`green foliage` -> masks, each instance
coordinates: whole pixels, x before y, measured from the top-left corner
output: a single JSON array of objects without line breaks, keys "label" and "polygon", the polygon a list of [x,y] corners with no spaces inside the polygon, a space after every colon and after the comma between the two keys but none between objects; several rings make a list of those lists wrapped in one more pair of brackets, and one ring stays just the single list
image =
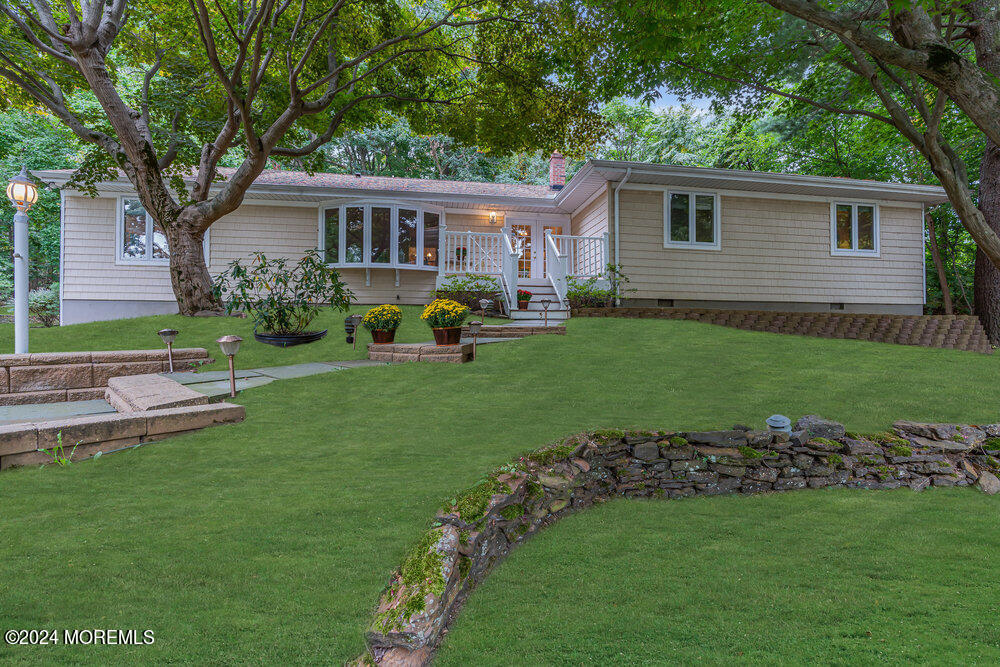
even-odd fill
[{"label": "green foliage", "polygon": [[501,288],[496,278],[487,275],[473,274],[449,276],[435,292],[436,298],[456,301],[475,311],[481,310],[480,299],[488,299],[492,302],[496,300]]},{"label": "green foliage", "polygon": [[908,446],[897,444],[895,444],[889,447],[889,451],[895,456],[904,457],[908,457],[912,455],[912,448]]},{"label": "green foliage", "polygon": [[227,314],[242,310],[248,312],[254,321],[255,331],[278,334],[301,334],[318,314],[321,303],[342,311],[347,311],[353,295],[336,271],[327,266],[316,250],[310,250],[296,265],[290,266],[287,258],[268,259],[262,252],[255,252],[247,265],[240,259],[235,260],[213,281],[216,294],[225,303]]},{"label": "green foliage", "polygon": [[28,295],[28,308],[30,316],[47,328],[58,324],[60,315],[59,306],[59,283],[54,283],[49,287],[41,288],[30,291]]},{"label": "green foliage", "polygon": [[837,467],[843,464],[843,458],[838,454],[833,454],[827,455],[826,460],[829,465],[833,467]]},{"label": "green foliage", "polygon": [[683,437],[679,436],[673,436],[669,439],[669,443],[671,446],[678,447],[685,446],[689,444],[687,439]]},{"label": "green foliage", "polygon": [[989,450],[1000,450],[1000,438],[994,437],[984,439],[983,448]]},{"label": "green foliage", "polygon": [[503,483],[493,478],[488,478],[476,484],[456,497],[449,500],[444,507],[444,511],[456,511],[466,523],[475,523],[482,519],[486,512],[493,495],[509,492],[509,488]]},{"label": "green foliage", "polygon": [[[571,308],[595,308],[612,306],[616,296],[622,296],[626,293],[632,291],[624,288],[629,279],[622,270],[621,265],[608,264],[601,275],[583,280],[568,277],[566,296]],[[600,283],[608,287],[599,286]]]},{"label": "green foliage", "polygon": [[744,445],[739,447],[738,446],[738,450],[743,457],[747,459],[760,459],[764,457],[764,453],[749,446]]},{"label": "green foliage", "polygon": [[67,454],[63,444],[62,430],[57,433],[57,445],[50,449],[38,448],[37,451],[47,454],[51,457],[53,463],[63,467],[67,466],[71,464],[73,455],[81,443],[77,442]]}]

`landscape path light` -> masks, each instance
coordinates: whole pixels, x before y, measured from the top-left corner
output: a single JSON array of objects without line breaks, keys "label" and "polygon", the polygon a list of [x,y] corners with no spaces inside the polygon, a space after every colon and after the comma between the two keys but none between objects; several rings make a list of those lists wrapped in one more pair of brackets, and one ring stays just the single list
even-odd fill
[{"label": "landscape path light", "polygon": [[174,369],[172,357],[172,345],[179,332],[174,329],[165,328],[157,332],[159,336],[166,346],[168,351],[169,372],[173,373]]},{"label": "landscape path light", "polygon": [[14,234],[14,291],[15,353],[22,354],[28,353],[28,330],[29,326],[28,303],[28,259],[29,255],[28,242],[28,209],[38,200],[37,188],[30,178],[24,166],[19,174],[11,179],[6,189],[7,196],[16,209],[13,220]]},{"label": "landscape path light", "polygon": [[359,314],[351,314],[350,319],[354,329],[353,342],[353,349],[357,350],[356,349],[356,344],[358,336],[357,331],[360,326],[363,319],[363,316]]},{"label": "landscape path light", "polygon": [[216,341],[220,346],[222,353],[227,356],[230,382],[230,397],[236,397],[236,388],[234,358],[240,347],[243,338],[236,335],[228,335],[220,338]]},{"label": "landscape path light", "polygon": [[473,338],[472,360],[476,360],[477,339],[484,322],[478,321],[470,321],[468,325],[469,332]]},{"label": "landscape path light", "polygon": [[544,321],[544,326],[548,327],[547,320],[547,312],[550,307],[552,303],[552,299],[547,298],[540,299],[540,303],[543,309]]},{"label": "landscape path light", "polygon": [[482,319],[485,320],[486,316],[486,311],[489,306],[492,305],[492,300],[483,298],[479,300],[479,304],[481,308],[482,314]]}]

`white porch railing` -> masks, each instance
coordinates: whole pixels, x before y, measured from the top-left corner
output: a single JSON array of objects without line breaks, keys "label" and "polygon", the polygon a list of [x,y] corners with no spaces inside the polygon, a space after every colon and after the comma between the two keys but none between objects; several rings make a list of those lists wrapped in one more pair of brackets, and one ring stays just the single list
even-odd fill
[{"label": "white porch railing", "polygon": [[551,283],[556,295],[557,308],[561,308],[566,298],[567,284],[568,255],[561,251],[554,235],[547,229],[545,233],[545,272]]},{"label": "white porch railing", "polygon": [[504,230],[501,234],[502,238],[501,253],[501,283],[508,314],[512,313],[517,303],[518,273],[518,261],[521,254],[515,250],[511,236]]},{"label": "white porch railing", "polygon": [[493,275],[500,275],[502,271],[502,234],[467,231],[446,231],[442,234],[440,271],[445,274],[456,273],[467,273]]},{"label": "white porch railing", "polygon": [[565,268],[567,276],[582,278],[598,277],[604,273],[609,262],[608,251],[608,234],[600,236],[590,237],[563,235],[552,235],[560,254],[565,256]]}]

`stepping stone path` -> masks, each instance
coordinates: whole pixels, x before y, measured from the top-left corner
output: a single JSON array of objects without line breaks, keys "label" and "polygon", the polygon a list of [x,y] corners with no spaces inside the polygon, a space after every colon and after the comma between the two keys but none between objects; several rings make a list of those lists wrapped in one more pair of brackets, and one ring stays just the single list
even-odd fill
[{"label": "stepping stone path", "polygon": [[[317,362],[243,370],[237,370],[235,374],[237,391],[265,385],[277,380],[297,378],[361,367],[384,366],[388,363],[368,360],[347,360],[349,361]],[[228,396],[230,392],[229,376],[228,371],[208,371],[199,373],[186,371],[185,372],[163,373],[162,375],[194,391],[212,398]]]}]

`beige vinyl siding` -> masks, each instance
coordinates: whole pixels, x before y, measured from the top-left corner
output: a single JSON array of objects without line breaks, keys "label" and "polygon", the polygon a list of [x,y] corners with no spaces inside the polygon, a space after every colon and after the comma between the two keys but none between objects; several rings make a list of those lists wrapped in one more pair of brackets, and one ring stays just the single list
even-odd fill
[{"label": "beige vinyl siding", "polygon": [[[116,197],[94,198],[67,195],[64,214],[63,299],[85,300],[174,301],[167,265],[116,265]],[[211,226],[209,244],[209,271],[216,276],[235,258],[245,258],[258,249],[269,256],[283,256],[296,259],[318,244],[318,209],[311,207],[246,204]],[[427,303],[433,293],[437,272],[400,270],[398,287],[395,269],[372,268],[367,279],[365,269],[342,269],[341,274],[359,303]],[[499,227],[489,225],[488,215],[472,214],[448,214],[445,219],[449,229],[497,232]]]},{"label": "beige vinyl siding", "polygon": [[572,216],[571,235],[593,237],[600,236],[609,231],[608,226],[608,191],[606,188],[600,195]]},{"label": "beige vinyl siding", "polygon": [[636,291],[632,296],[638,299],[661,299],[894,304],[922,304],[924,293],[924,280],[921,211],[919,207],[880,205],[881,257],[831,256],[830,202],[730,196],[721,196],[721,250],[663,248],[663,194],[659,191],[622,190],[620,197],[621,261]]},{"label": "beige vinyl siding", "polygon": [[[72,299],[169,301],[174,299],[167,265],[116,265],[116,199],[67,196],[64,215],[63,298]],[[317,247],[318,221],[316,208],[246,205],[212,225],[209,240],[209,270],[213,275],[219,273],[236,257],[246,257],[256,249],[268,255],[299,258],[306,250]]]}]

